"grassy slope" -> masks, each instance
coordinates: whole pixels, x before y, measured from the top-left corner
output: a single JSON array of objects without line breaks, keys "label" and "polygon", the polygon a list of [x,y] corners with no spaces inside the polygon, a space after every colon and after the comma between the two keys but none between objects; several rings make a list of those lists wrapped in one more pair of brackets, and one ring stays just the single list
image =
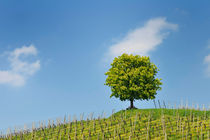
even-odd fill
[{"label": "grassy slope", "polygon": [[59,120],[57,125],[53,125],[51,122],[48,126],[44,126],[31,132],[21,132],[12,135],[8,135],[7,138],[0,138],[1,139],[47,139],[86,139],[146,139],[184,139],[189,138],[196,139],[207,139],[210,134],[210,111],[201,111],[189,109],[138,109],[134,110],[126,110],[120,111],[107,118],[99,118],[91,120],[85,120],[79,121],[75,120],[71,122],[66,122],[59,123]]}]

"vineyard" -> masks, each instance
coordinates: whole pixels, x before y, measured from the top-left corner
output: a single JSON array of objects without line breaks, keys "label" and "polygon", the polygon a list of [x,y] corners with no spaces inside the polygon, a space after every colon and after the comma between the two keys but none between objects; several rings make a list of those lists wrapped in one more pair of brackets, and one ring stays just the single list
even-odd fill
[{"label": "vineyard", "polygon": [[156,139],[162,140],[163,139],[210,139],[210,111],[204,110],[203,111],[192,109],[136,109],[132,110],[123,110],[113,114],[109,117],[105,118],[101,116],[97,118],[93,118],[93,114],[91,114],[84,120],[82,114],[79,121],[74,117],[71,121],[71,117],[66,118],[62,119],[57,119],[55,123],[49,120],[48,124],[41,123],[37,129],[33,125],[30,130],[28,129],[11,132],[7,134],[0,137],[1,140],[37,140],[46,140],[50,139],[54,140],[79,140],[90,139],[97,140],[114,139],[118,140],[141,139],[143,140]]}]

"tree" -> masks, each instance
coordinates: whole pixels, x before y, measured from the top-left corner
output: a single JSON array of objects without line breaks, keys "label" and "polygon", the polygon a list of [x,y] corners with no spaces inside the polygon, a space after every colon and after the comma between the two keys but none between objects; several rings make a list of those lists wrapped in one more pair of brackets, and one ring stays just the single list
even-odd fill
[{"label": "tree", "polygon": [[160,84],[161,86],[162,84],[161,79],[155,78],[156,75],[159,70],[156,66],[155,64],[151,63],[149,57],[136,55],[129,55],[125,53],[118,57],[115,57],[112,64],[111,63],[111,68],[104,74],[108,76],[106,79],[105,85],[107,85],[112,88],[111,89],[112,93],[110,97],[110,98],[114,96],[114,97],[118,98],[122,101],[130,100],[130,107],[127,109],[131,109],[135,108],[133,104],[134,100],[145,100],[154,99],[156,94],[157,94],[157,90],[161,90]]}]

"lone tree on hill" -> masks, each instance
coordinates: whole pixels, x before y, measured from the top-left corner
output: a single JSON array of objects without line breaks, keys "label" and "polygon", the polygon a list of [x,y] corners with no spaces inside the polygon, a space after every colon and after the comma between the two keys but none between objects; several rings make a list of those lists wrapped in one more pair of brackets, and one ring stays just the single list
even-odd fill
[{"label": "lone tree on hill", "polygon": [[160,85],[162,85],[161,79],[155,78],[156,75],[159,70],[158,69],[155,64],[151,63],[149,57],[136,55],[129,55],[125,53],[118,57],[115,57],[112,64],[110,65],[113,66],[109,69],[110,70],[104,74],[108,76],[106,80],[105,85],[107,85],[112,88],[111,89],[112,93],[110,97],[114,96],[122,101],[129,100],[130,102],[130,107],[126,109],[131,109],[135,108],[133,104],[134,100],[145,100],[154,99],[156,94],[157,94],[156,91],[161,89]]}]

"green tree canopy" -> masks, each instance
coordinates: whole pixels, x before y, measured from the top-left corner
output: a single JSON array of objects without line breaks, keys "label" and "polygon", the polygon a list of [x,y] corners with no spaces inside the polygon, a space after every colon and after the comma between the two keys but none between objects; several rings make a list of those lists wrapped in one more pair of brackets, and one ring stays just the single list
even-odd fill
[{"label": "green tree canopy", "polygon": [[108,76],[106,80],[105,85],[107,85],[112,88],[111,89],[112,93],[110,97],[114,97],[118,98],[122,101],[129,100],[131,105],[130,105],[129,109],[135,108],[133,104],[134,100],[145,100],[154,99],[156,94],[157,94],[157,90],[161,90],[160,84],[161,86],[162,84],[161,79],[159,79],[155,77],[158,71],[159,71],[155,64],[151,63],[149,57],[136,55],[129,55],[125,53],[118,57],[115,57],[112,64],[111,63],[111,68],[104,74]]}]

